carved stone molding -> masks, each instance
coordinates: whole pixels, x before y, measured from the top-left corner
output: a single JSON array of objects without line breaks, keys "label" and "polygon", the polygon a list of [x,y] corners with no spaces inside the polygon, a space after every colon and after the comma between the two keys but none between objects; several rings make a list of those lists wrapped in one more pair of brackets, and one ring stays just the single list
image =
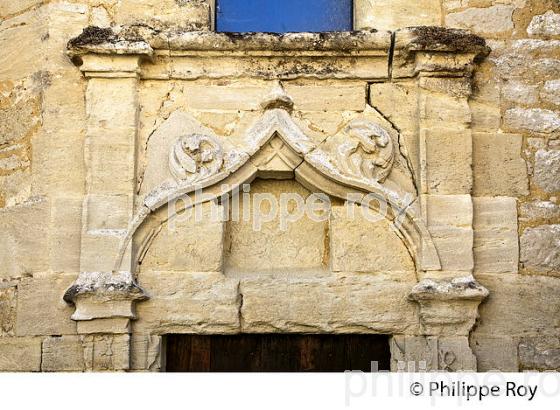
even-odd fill
[{"label": "carved stone molding", "polygon": [[134,302],[137,301],[147,299],[146,294],[136,283],[130,272],[81,272],[76,282],[64,293],[64,300],[68,303],[72,303],[76,306],[76,310],[71,318],[76,321],[91,321],[97,319],[113,319],[120,318],[135,319],[134,306]]},{"label": "carved stone molding", "polygon": [[420,307],[420,317],[424,335],[468,335],[478,316],[478,306],[490,293],[471,276],[447,280],[440,280],[424,279],[415,286],[409,295],[409,299],[418,303]]}]

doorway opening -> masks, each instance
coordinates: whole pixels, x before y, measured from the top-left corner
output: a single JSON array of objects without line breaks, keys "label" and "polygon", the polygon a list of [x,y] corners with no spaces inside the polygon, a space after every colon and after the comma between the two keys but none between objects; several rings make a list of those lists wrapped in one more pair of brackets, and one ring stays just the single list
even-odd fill
[{"label": "doorway opening", "polygon": [[361,335],[351,334],[329,335],[273,334],[202,335],[192,335],[175,334],[166,336],[166,372],[342,372],[348,370],[357,370],[370,373],[373,369],[390,370],[389,336],[384,335]]}]

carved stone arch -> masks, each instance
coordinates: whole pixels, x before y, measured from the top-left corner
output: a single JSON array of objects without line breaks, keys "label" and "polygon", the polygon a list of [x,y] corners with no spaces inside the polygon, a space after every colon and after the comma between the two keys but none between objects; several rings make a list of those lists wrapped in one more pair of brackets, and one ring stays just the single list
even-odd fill
[{"label": "carved stone arch", "polygon": [[[169,212],[160,212],[167,205],[176,206],[177,199],[182,198],[183,208],[174,209],[174,214],[203,203],[216,200],[241,188],[243,184],[249,184],[257,177],[282,179],[293,178],[305,187],[344,200],[360,202],[375,211],[379,211],[379,202],[387,204],[383,216],[389,220],[413,256],[417,271],[437,270],[441,269],[438,255],[430,235],[419,214],[419,207],[415,198],[385,186],[383,182],[390,170],[393,153],[388,134],[380,125],[363,120],[352,120],[345,129],[346,135],[327,138],[323,143],[317,144],[303,132],[285,109],[273,108],[265,112],[246,133],[244,151],[231,147],[229,151],[214,146],[217,142],[209,137],[194,135],[181,137],[172,148],[170,167],[181,167],[181,162],[177,157],[177,147],[183,146],[193,158],[186,165],[189,176],[182,180],[168,181],[147,195],[142,206],[135,216],[123,241],[114,270],[121,271],[124,257],[130,249],[133,237],[141,246],[132,252],[132,266],[136,266],[138,260],[149,246],[161,224],[167,221]],[[337,145],[343,147],[333,155],[327,151],[331,138],[338,138]],[[201,153],[204,137],[209,141],[212,152]],[[158,221],[152,229],[144,226],[149,219]],[[391,152],[375,152],[378,147],[385,149]],[[357,137],[358,141],[352,145],[350,137]],[[376,167],[387,168],[378,173]]]}]

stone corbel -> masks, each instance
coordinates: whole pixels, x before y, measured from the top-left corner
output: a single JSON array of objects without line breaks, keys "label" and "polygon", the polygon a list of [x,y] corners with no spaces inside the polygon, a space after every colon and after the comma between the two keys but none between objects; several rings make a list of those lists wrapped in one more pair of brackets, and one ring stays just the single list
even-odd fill
[{"label": "stone corbel", "polygon": [[129,320],[135,319],[134,303],[138,301],[147,299],[146,293],[135,282],[130,272],[121,272],[117,273],[107,272],[96,272],[86,273],[82,272],[77,280],[65,293],[64,299],[67,303],[74,304],[76,309],[71,318],[78,323],[78,333],[128,333]]},{"label": "stone corbel", "polygon": [[463,30],[438,27],[421,26],[407,28],[396,31],[395,35],[392,74],[393,78],[400,78],[413,77],[420,73],[427,75],[470,76],[474,70],[476,62],[488,55],[490,50],[484,39]]},{"label": "stone corbel", "polygon": [[482,286],[471,276],[446,280],[440,280],[424,279],[414,287],[409,295],[410,300],[418,303],[420,308],[420,317],[423,333],[432,336],[455,336],[462,335],[467,336],[474,325],[478,315],[478,306],[489,294],[488,290]]}]

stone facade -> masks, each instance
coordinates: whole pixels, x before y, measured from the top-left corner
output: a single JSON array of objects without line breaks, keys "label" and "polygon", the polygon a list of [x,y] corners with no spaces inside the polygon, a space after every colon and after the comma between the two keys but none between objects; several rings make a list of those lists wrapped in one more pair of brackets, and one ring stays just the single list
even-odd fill
[{"label": "stone facade", "polygon": [[[0,371],[162,371],[166,333],[374,333],[391,335],[392,370],[560,370],[560,82],[560,6],[556,0],[435,0],[417,1],[355,0],[355,32],[334,34],[232,35],[213,33],[213,2],[204,0],[0,0]],[[320,195],[330,201],[312,217],[285,203],[285,219],[271,212],[272,204],[296,196],[310,203]],[[232,219],[233,206],[225,200],[240,190],[240,207],[258,204],[262,218]],[[364,211],[380,217],[369,220]]]}]

